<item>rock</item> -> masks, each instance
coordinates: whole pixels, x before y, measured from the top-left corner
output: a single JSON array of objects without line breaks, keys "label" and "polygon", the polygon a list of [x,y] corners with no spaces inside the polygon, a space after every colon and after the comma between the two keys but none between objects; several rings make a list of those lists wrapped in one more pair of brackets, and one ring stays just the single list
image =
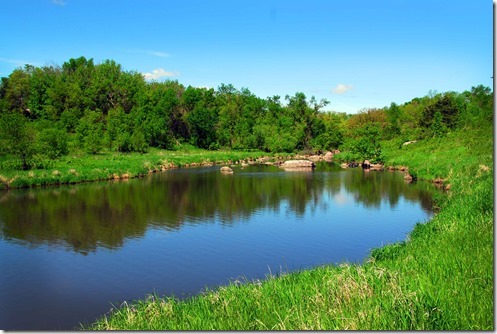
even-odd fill
[{"label": "rock", "polygon": [[348,164],[347,163],[343,163],[340,165],[342,169],[343,167],[344,169],[348,168]]},{"label": "rock", "polygon": [[310,155],[308,159],[313,162],[318,162],[322,160],[322,157],[318,155],[312,155],[311,157]]},{"label": "rock", "polygon": [[224,167],[221,167],[220,171],[222,172],[220,173],[227,174],[233,174],[233,170],[229,167],[227,166],[222,166]]},{"label": "rock", "polygon": [[370,170],[378,171],[382,171],[384,168],[385,167],[381,164],[370,164]]},{"label": "rock", "polygon": [[416,180],[416,177],[412,175],[406,170],[405,172],[404,179],[404,180],[408,182],[412,182],[412,181]]},{"label": "rock", "polygon": [[333,157],[333,153],[329,151],[324,155],[324,160],[328,162],[331,162]]},{"label": "rock", "polygon": [[408,141],[403,143],[403,146],[409,145],[418,142],[415,140],[413,141]]},{"label": "rock", "polygon": [[309,160],[288,160],[281,164],[280,167],[285,168],[313,168],[316,166],[315,163]]},{"label": "rock", "polygon": [[313,168],[309,167],[293,167],[291,168],[282,168],[286,171],[284,172],[306,172],[311,173],[313,172]]}]

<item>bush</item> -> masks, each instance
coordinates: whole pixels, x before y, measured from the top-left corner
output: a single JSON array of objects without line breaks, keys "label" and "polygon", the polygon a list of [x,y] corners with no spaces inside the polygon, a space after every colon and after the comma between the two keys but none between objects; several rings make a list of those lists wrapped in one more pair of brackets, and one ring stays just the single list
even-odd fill
[{"label": "bush", "polygon": [[68,137],[67,133],[63,130],[52,128],[47,129],[43,129],[38,136],[37,142],[39,151],[45,155],[50,159],[55,159],[61,156],[68,154]]},{"label": "bush", "polygon": [[117,150],[120,152],[128,152],[132,150],[131,137],[129,133],[128,132],[125,132],[118,134],[116,140]]},{"label": "bush", "polygon": [[131,149],[134,151],[143,153],[147,151],[148,145],[144,135],[143,131],[139,130],[135,130],[135,131],[131,136],[130,141]]},{"label": "bush", "polygon": [[95,154],[99,152],[102,148],[103,146],[102,136],[103,132],[98,129],[91,129],[84,138],[83,142],[83,146],[86,152],[91,154]]}]

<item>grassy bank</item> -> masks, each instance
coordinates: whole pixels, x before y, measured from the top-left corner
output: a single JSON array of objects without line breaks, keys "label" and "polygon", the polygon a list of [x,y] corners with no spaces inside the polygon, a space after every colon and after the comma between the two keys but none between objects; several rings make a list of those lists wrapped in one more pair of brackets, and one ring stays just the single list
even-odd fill
[{"label": "grassy bank", "polygon": [[[189,145],[184,145],[174,151],[169,151],[152,148],[146,153],[122,153],[111,151],[105,151],[95,155],[87,154],[77,150],[56,160],[45,160],[39,162],[39,167],[26,171],[4,167],[0,169],[0,189],[31,187],[65,184],[114,179],[124,179],[143,176],[147,174],[167,169],[195,165],[203,165],[227,163],[234,163],[240,161],[251,161],[269,154],[261,151],[211,151],[199,149]],[[7,165],[10,160],[5,160],[2,164]]]},{"label": "grassy bank", "polygon": [[493,314],[493,141],[489,129],[449,134],[444,140],[432,139],[405,146],[393,141],[384,143],[384,154],[387,165],[404,165],[420,179],[442,178],[451,184],[450,194],[436,200],[442,209],[431,221],[423,225],[417,225],[406,241],[374,250],[370,258],[361,265],[324,266],[310,270],[272,277],[262,282],[234,283],[183,301],[172,298],[160,298],[152,296],[146,300],[123,306],[87,328],[92,329],[139,329],[196,330],[221,329],[237,330],[318,329],[449,330],[491,330],[495,329]]}]

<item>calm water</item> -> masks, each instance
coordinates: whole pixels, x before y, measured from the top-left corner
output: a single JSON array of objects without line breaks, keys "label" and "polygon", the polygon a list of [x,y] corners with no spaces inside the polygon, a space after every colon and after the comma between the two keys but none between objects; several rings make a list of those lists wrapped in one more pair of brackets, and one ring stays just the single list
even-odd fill
[{"label": "calm water", "polygon": [[106,182],[54,188],[0,192],[0,329],[72,329],[82,323],[88,323],[125,301],[143,298],[154,292],[160,295],[174,295],[181,298],[239,279],[262,279],[271,273],[276,274],[330,263],[363,261],[374,247],[405,239],[416,223],[426,221],[431,215],[431,187],[427,184],[405,184],[402,174],[390,172],[364,172],[360,169],[343,170],[328,164],[320,164],[313,172],[286,172],[274,166],[252,166],[244,169],[236,168],[233,175],[221,175],[218,167],[174,170],[124,182]]}]

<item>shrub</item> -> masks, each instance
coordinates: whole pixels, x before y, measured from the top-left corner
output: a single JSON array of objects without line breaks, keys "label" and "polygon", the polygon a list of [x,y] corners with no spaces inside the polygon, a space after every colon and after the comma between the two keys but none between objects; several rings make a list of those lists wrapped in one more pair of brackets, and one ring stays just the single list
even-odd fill
[{"label": "shrub", "polygon": [[38,136],[37,142],[39,150],[50,159],[55,159],[61,156],[68,154],[68,138],[67,133],[63,130],[52,128],[43,129]]}]

